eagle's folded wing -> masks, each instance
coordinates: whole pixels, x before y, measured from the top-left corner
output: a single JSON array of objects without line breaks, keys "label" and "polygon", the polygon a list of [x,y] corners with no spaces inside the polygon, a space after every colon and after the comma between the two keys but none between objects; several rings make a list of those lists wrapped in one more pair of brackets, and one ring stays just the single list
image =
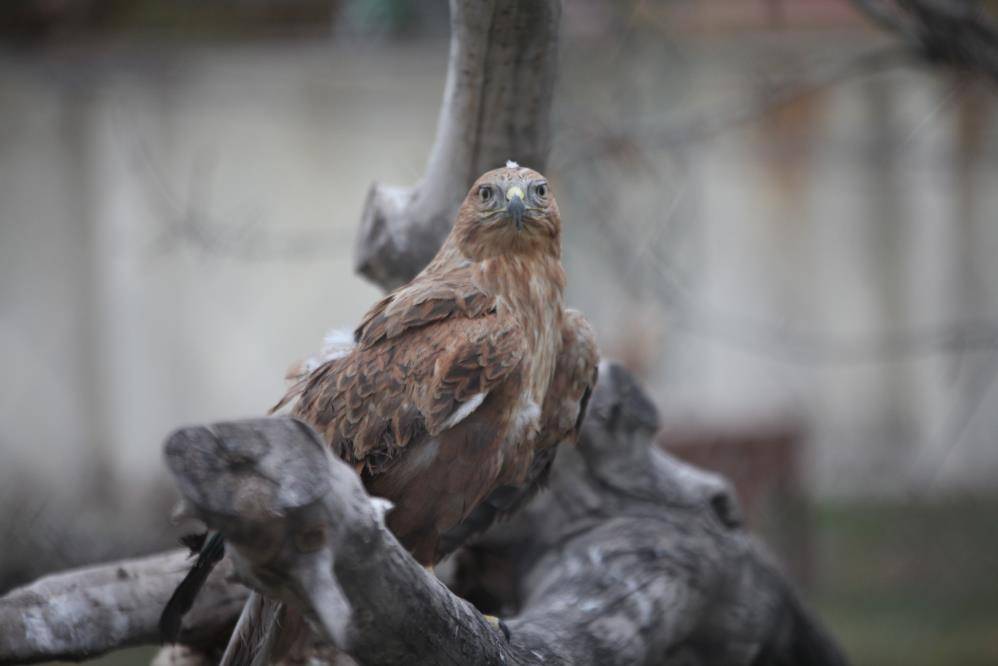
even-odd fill
[{"label": "eagle's folded wing", "polygon": [[594,330],[582,314],[574,310],[565,310],[562,329],[562,345],[555,371],[542,411],[542,430],[522,483],[498,487],[460,523],[442,535],[439,547],[439,556],[443,557],[457,549],[475,535],[484,532],[496,521],[515,513],[546,485],[559,444],[574,444],[577,440],[597,378],[599,358]]},{"label": "eagle's folded wing", "polygon": [[469,278],[467,271],[457,270],[451,275],[430,280],[418,279],[385,297],[367,313],[355,331],[355,339],[361,347],[371,347],[384,341],[394,339],[411,330],[452,317],[474,319],[495,311],[495,299],[477,288]]},{"label": "eagle's folded wing", "polygon": [[554,376],[546,396],[542,412],[543,425],[542,439],[537,448],[556,445],[567,440],[574,443],[577,439],[588,405],[589,399],[597,379],[599,357],[595,333],[591,325],[580,312],[572,309],[565,309],[562,328],[562,344]]},{"label": "eagle's folded wing", "polygon": [[396,461],[405,449],[456,425],[476,410],[494,388],[518,368],[525,351],[523,337],[517,325],[500,319],[495,313],[472,319],[453,317],[411,330],[404,335],[367,347],[359,347],[347,356],[330,361],[316,369],[303,383],[293,413],[316,428],[339,456],[369,476],[378,474]]},{"label": "eagle's folded wing", "polygon": [[349,339],[339,330],[332,331],[325,338],[322,349],[318,354],[293,364],[286,373],[286,379],[292,383],[283,398],[268,411],[273,414],[300,397],[319,371],[328,366],[328,362],[348,355],[355,346],[363,349],[370,348],[426,326],[452,318],[473,319],[495,313],[495,298],[484,293],[470,280],[466,270],[460,269],[432,280],[416,278],[413,282],[396,290],[374,305],[366,314]]}]

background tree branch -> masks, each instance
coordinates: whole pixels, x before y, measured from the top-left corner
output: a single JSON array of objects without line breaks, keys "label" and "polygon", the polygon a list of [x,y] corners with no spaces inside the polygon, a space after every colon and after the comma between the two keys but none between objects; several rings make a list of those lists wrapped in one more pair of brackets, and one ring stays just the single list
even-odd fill
[{"label": "background tree branch", "polygon": [[853,5],[880,27],[898,35],[909,45],[930,61],[947,63],[972,70],[978,70],[998,80],[998,24],[988,10],[986,3],[979,0],[852,0]]},{"label": "background tree branch", "polygon": [[475,177],[512,159],[543,171],[551,144],[550,111],[557,65],[558,32],[561,12],[560,0],[451,0],[451,41],[445,89],[436,134],[423,180],[413,188],[374,184],[368,194],[355,249],[356,271],[388,290],[409,280],[430,261],[450,229],[455,212]]}]

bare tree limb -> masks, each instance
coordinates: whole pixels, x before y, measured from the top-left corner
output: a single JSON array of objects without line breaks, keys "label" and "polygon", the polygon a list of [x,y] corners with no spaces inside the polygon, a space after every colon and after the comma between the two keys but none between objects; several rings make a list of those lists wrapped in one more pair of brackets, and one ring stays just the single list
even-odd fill
[{"label": "bare tree limb", "polygon": [[851,0],[854,5],[875,24],[882,29],[899,34],[908,40],[912,41],[916,40],[916,35],[905,21],[897,6],[889,1],[881,0]]},{"label": "bare tree limb", "polygon": [[[167,443],[167,460],[188,503],[209,525],[226,535],[237,574],[261,593],[280,599],[306,616],[325,640],[363,664],[626,664],[657,663],[667,655],[681,654],[692,663],[748,664],[769,649],[786,655],[796,649],[811,649],[809,664],[844,663],[837,650],[805,613],[741,525],[729,486],[719,478],[684,465],[650,446],[658,417],[647,398],[622,368],[607,366],[593,403],[593,417],[577,450],[564,451],[553,476],[551,491],[501,530],[476,545],[472,562],[480,563],[498,552],[513,565],[503,588],[515,590],[508,600],[520,607],[507,623],[509,638],[417,564],[383,525],[383,505],[367,496],[353,469],[333,458],[319,436],[304,424],[289,418],[254,420],[181,430]],[[489,584],[465,565],[464,586]]]},{"label": "bare tree limb", "polygon": [[894,33],[930,61],[947,63],[970,70],[978,70],[998,80],[998,25],[980,0],[852,0],[853,5],[880,27]]},{"label": "bare tree limb", "polygon": [[561,10],[560,0],[450,0],[452,33],[445,90],[435,139],[423,181],[411,188],[374,184],[368,194],[355,251],[356,271],[387,289],[408,281],[429,262],[447,233],[468,187],[480,174],[511,159],[542,171],[550,148],[550,114],[557,60],[558,29]]},{"label": "bare tree limb", "polygon": [[[47,576],[0,598],[0,664],[29,663],[59,659],[79,660],[94,657],[111,650],[134,645],[156,643],[159,639],[158,621],[161,610],[190,565],[186,551],[177,550],[140,559],[126,560]],[[226,563],[213,572],[188,617],[187,630],[182,633],[182,639],[191,645],[212,644],[227,633],[247,596],[245,588],[227,583],[226,577],[232,574],[231,564]]]},{"label": "bare tree limb", "polygon": [[733,97],[729,103],[696,109],[692,112],[671,119],[659,126],[646,128],[613,128],[597,133],[590,141],[582,141],[568,149],[562,148],[562,155],[556,165],[560,171],[574,169],[599,159],[612,158],[615,154],[639,155],[651,148],[666,148],[678,152],[700,143],[707,142],[814,94],[825,90],[834,85],[860,77],[867,77],[913,60],[910,50],[897,46],[888,46],[859,53],[848,60],[825,66],[811,68],[772,85],[768,94],[750,103]]},{"label": "bare tree limb", "polygon": [[[317,649],[336,647],[365,664],[536,664],[540,663],[611,664],[659,663],[668,656],[690,664],[808,663],[817,665],[845,663],[838,650],[806,612],[740,522],[737,506],[726,481],[676,461],[650,445],[658,414],[636,383],[619,367],[605,365],[579,447],[562,451],[552,474],[550,491],[460,555],[455,590],[469,598],[489,598],[508,615],[508,637],[416,563],[383,525],[384,502],[367,497],[354,471],[331,455],[316,433],[293,418],[263,419],[180,430],[167,443],[167,460],[191,509],[226,536],[235,573],[253,587],[301,612],[319,632]],[[0,599],[0,664],[85,657],[118,647],[156,641],[157,613],[188,565],[182,551],[52,576]],[[196,644],[229,629],[246,595],[238,586],[227,584],[224,567],[214,574],[188,619],[183,641]]]}]

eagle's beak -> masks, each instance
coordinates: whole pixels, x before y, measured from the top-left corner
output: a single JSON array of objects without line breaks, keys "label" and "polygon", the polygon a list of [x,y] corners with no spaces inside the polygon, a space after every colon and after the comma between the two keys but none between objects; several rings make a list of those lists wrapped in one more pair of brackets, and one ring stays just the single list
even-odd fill
[{"label": "eagle's beak", "polygon": [[522,231],[523,227],[523,220],[526,209],[523,201],[524,195],[523,191],[519,186],[515,186],[508,189],[506,192],[507,203],[506,210],[514,222],[518,231]]}]

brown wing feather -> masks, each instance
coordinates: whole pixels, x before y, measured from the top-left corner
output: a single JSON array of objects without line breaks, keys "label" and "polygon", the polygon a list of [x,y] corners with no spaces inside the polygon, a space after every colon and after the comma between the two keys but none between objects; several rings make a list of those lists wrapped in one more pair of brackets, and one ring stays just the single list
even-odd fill
[{"label": "brown wing feather", "polygon": [[588,321],[576,310],[565,310],[562,329],[562,346],[551,385],[547,394],[542,412],[543,429],[522,483],[498,487],[461,522],[441,535],[436,556],[439,560],[457,549],[471,537],[488,529],[495,521],[511,515],[527,504],[532,497],[546,485],[559,444],[574,444],[578,438],[591,394],[597,380],[599,358],[594,332]]},{"label": "brown wing feather", "polygon": [[462,404],[480,393],[486,393],[505,379],[520,362],[524,353],[523,339],[517,326],[493,314],[475,319],[449,319],[411,330],[403,337],[356,349],[348,356],[330,361],[317,368],[297,391],[299,396],[293,413],[313,425],[328,441],[336,454],[351,464],[362,465],[366,475],[376,475],[392,464],[403,450],[428,436],[436,436]]},{"label": "brown wing feather", "polygon": [[476,318],[495,310],[495,299],[482,291],[470,280],[466,270],[459,270],[445,276],[436,276],[432,279],[418,279],[397,290],[380,301],[365,315],[355,332],[355,340],[363,347],[369,347],[397,337],[409,330],[452,317]]},{"label": "brown wing feather", "polygon": [[[446,422],[462,404],[479,394],[488,393],[518,365],[524,356],[525,348],[523,337],[518,327],[510,324],[502,325],[491,324],[492,316],[479,321],[469,330],[465,330],[466,336],[463,342],[456,345],[453,350],[437,359],[435,365],[437,370],[427,402],[428,428],[430,434],[439,434]],[[447,327],[441,326],[439,333],[445,333]]]},{"label": "brown wing feather", "polygon": [[543,429],[544,434],[537,447],[554,446],[567,439],[574,443],[578,436],[588,403],[588,398],[596,384],[599,359],[595,333],[590,324],[580,312],[570,309],[565,309],[562,329],[562,345],[555,372],[542,409]]}]

